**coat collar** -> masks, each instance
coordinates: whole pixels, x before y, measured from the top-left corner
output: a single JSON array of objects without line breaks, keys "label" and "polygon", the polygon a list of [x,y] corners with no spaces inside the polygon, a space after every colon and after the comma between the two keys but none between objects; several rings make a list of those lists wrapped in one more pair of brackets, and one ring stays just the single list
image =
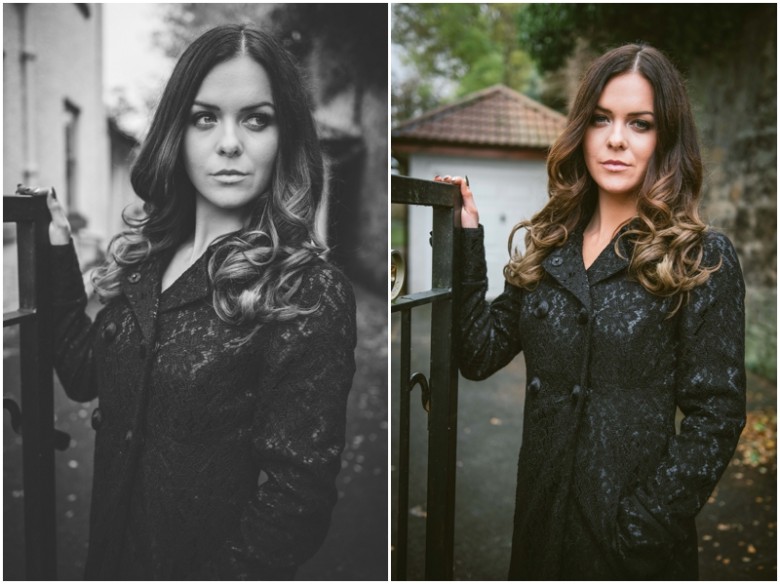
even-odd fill
[{"label": "coat collar", "polygon": [[[627,268],[633,250],[628,237],[621,237],[631,226],[631,222],[622,228],[596,259],[586,272],[582,257],[583,234],[586,222],[581,222],[569,236],[564,244],[549,254],[542,262],[544,269],[565,288],[575,295],[586,308],[590,308],[590,296],[589,287]],[[618,247],[620,254],[615,253],[615,243],[619,236]]]},{"label": "coat collar", "polygon": [[[627,237],[621,237],[630,227],[630,223],[620,229],[616,235],[588,269],[587,274],[590,284],[593,285],[629,267],[632,248]],[[617,249],[621,252],[616,254],[615,245],[617,239]]]},{"label": "coat collar", "polygon": [[162,267],[159,255],[155,255],[127,271],[122,277],[120,288],[127,299],[145,339],[148,344],[152,343],[155,335],[155,326],[159,305],[159,293]]},{"label": "coat collar", "polygon": [[208,272],[208,263],[214,248],[209,247],[171,286],[162,293],[160,311],[166,312],[210,296],[211,288]]},{"label": "coat collar", "polygon": [[572,293],[586,308],[590,309],[590,299],[589,284],[582,258],[582,229],[580,225],[569,236],[562,246],[554,250],[543,260],[542,265],[546,271],[566,289]]},{"label": "coat collar", "polygon": [[120,287],[128,301],[146,341],[151,343],[155,335],[155,324],[159,313],[166,312],[209,296],[211,289],[208,273],[208,262],[213,248],[209,248],[202,256],[179,277],[164,293],[160,293],[162,276],[173,254],[169,251],[156,254],[123,275]]}]

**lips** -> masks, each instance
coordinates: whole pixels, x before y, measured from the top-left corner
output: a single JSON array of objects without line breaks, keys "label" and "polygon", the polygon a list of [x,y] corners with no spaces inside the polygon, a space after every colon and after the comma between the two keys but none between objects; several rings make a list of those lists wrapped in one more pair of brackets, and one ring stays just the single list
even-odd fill
[{"label": "lips", "polygon": [[611,170],[616,171],[623,170],[629,167],[628,164],[621,161],[615,160],[608,160],[601,163],[607,170]]},{"label": "lips", "polygon": [[224,169],[219,171],[211,174],[214,176],[245,176],[248,174],[234,169]]}]

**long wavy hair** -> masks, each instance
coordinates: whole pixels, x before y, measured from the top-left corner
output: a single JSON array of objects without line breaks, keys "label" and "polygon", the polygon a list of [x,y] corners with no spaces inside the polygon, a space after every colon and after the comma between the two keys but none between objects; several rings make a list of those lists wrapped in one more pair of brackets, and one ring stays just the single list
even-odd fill
[{"label": "long wavy hair", "polygon": [[131,172],[133,189],[144,202],[144,216],[139,219],[122,216],[129,229],[116,236],[110,244],[107,263],[93,273],[92,280],[99,295],[104,302],[120,294],[120,280],[126,271],[155,254],[175,249],[192,234],[195,221],[195,189],[186,173],[182,158],[184,137],[190,118],[190,109],[203,80],[215,66],[238,56],[248,55],[264,68],[271,82],[279,133],[279,143],[270,190],[257,198],[250,208],[248,221],[243,229],[223,237],[209,259],[208,272],[212,284],[214,308],[221,319],[231,324],[288,319],[315,310],[316,306],[296,306],[293,297],[300,285],[303,271],[327,249],[315,232],[315,216],[321,200],[323,185],[323,161],[307,94],[295,63],[287,52],[269,35],[243,25],[224,25],[209,30],[191,44],[178,61],[160,99],[149,132]]},{"label": "long wavy hair", "polygon": [[[620,236],[633,239],[633,250],[629,265],[629,274],[651,293],[661,296],[678,296],[677,310],[691,289],[705,282],[719,266],[702,266],[703,253],[702,240],[706,228],[698,213],[702,180],[702,162],[694,120],[682,77],[664,54],[648,45],[630,44],[615,49],[598,58],[589,68],[580,85],[564,131],[552,147],[547,162],[549,200],[544,208],[527,221],[519,222],[509,236],[510,261],[504,268],[505,279],[518,286],[531,290],[542,278],[544,273],[541,262],[555,248],[563,245],[578,224],[589,217],[596,204],[599,189],[587,170],[583,150],[583,140],[604,87],[614,77],[631,72],[638,72],[651,84],[654,94],[654,108],[657,131],[657,144],[643,182],[637,193],[637,216]],[[514,234],[523,227],[528,230],[525,236],[526,252],[522,255],[513,251]],[[615,244],[615,252],[621,254],[618,239]]]}]

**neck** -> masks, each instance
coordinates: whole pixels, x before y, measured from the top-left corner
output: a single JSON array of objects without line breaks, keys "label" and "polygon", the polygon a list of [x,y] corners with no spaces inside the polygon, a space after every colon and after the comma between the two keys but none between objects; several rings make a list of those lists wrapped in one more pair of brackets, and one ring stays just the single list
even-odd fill
[{"label": "neck", "polygon": [[598,235],[599,239],[604,238],[608,240],[613,236],[622,225],[637,215],[636,199],[633,197],[613,197],[599,193],[598,202],[595,210],[585,230],[594,235]]},{"label": "neck", "polygon": [[196,197],[195,226],[192,240],[191,261],[194,261],[203,254],[210,244],[223,235],[237,231],[244,227],[247,217],[247,211],[245,207],[234,209],[224,209],[215,206],[198,194]]}]

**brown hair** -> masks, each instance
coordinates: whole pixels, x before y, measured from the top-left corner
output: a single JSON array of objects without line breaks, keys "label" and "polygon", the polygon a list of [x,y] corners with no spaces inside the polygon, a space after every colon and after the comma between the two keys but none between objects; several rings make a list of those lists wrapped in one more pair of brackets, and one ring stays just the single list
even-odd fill
[{"label": "brown hair", "polygon": [[[592,210],[596,204],[597,188],[586,167],[582,144],[603,89],[612,78],[630,72],[640,73],[653,86],[657,144],[643,183],[637,195],[637,219],[621,236],[634,238],[634,251],[630,259],[629,274],[651,293],[662,296],[680,295],[678,307],[691,289],[705,282],[718,267],[702,267],[702,235],[707,230],[698,213],[702,180],[702,163],[694,120],[683,81],[679,73],[664,54],[650,46],[632,44],[620,47],[603,55],[590,66],[581,83],[564,131],[552,147],[547,161],[549,201],[530,221],[522,221],[513,228],[509,238],[511,259],[504,269],[505,278],[511,283],[524,288],[533,288],[543,277],[542,260],[556,247],[563,245],[570,233]],[[521,228],[528,228],[525,238],[526,252],[522,256],[512,251],[513,236]],[[621,253],[616,241],[616,253]]]}]

